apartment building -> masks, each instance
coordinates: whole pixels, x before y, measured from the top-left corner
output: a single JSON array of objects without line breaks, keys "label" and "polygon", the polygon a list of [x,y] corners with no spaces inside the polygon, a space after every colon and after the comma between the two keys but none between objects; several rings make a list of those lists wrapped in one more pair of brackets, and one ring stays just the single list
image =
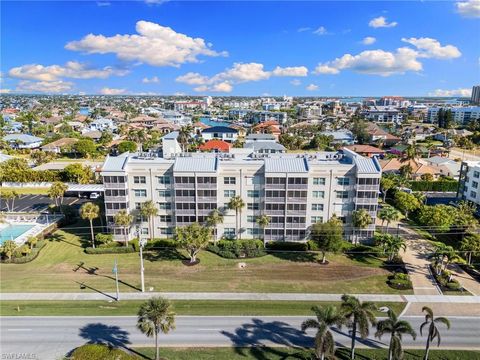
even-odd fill
[{"label": "apartment building", "polygon": [[478,85],[472,87],[471,99],[471,103],[473,104],[480,105],[480,85]]},{"label": "apartment building", "polygon": [[[465,107],[443,107],[444,111],[445,110],[451,110],[453,119],[457,124],[463,125],[467,124],[471,121],[480,119],[480,106],[469,106]],[[438,112],[442,107],[429,107],[427,114],[427,122],[434,123],[438,121]]]},{"label": "apartment building", "polygon": [[459,187],[457,193],[457,198],[460,200],[466,200],[476,204],[478,208],[480,205],[480,162],[476,161],[464,161],[461,165],[459,176]]},{"label": "apartment building", "polygon": [[[326,221],[335,214],[344,221],[347,238],[352,238],[351,218],[353,210],[366,209],[375,221],[377,208],[381,168],[377,160],[363,157],[348,149],[338,152],[321,152],[314,154],[260,154],[251,149],[232,149],[233,153],[186,153],[163,157],[150,154],[126,154],[116,157],[107,157],[102,172],[104,185],[107,222],[118,240],[123,239],[123,229],[115,228],[113,223],[114,215],[123,208],[136,215],[143,201],[152,200],[157,204],[159,212],[154,221],[154,237],[171,237],[175,227],[187,225],[195,221],[204,223],[212,210],[218,208],[224,213],[224,223],[218,225],[218,237],[233,238],[240,232],[243,239],[263,237],[263,230],[256,224],[256,218],[265,213],[271,220],[265,231],[265,241],[303,241],[308,238],[311,224]],[[235,211],[228,209],[228,203],[233,196],[240,196],[246,203],[237,219]],[[375,227],[374,222],[369,227],[355,232],[355,240],[368,241],[373,235]],[[148,225],[137,215],[136,219],[141,228],[142,234],[148,235]],[[134,225],[128,235],[134,237]]]}]

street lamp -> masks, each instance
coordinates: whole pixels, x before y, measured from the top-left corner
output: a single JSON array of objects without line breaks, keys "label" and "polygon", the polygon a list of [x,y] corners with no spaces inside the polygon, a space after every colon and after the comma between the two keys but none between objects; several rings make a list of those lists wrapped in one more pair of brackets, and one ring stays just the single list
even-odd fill
[{"label": "street lamp", "polygon": [[144,273],[143,253],[143,248],[146,244],[146,239],[142,239],[141,237],[140,226],[138,225],[137,224],[136,229],[137,235],[139,243],[140,258],[140,262],[141,282],[141,291],[145,293]]}]

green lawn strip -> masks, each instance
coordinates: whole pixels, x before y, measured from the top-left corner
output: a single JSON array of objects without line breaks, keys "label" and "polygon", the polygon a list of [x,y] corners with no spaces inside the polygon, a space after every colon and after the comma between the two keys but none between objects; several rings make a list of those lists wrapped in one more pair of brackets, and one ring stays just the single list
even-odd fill
[{"label": "green lawn strip", "polygon": [[50,188],[46,188],[26,187],[25,188],[19,187],[0,187],[0,196],[3,191],[5,191],[9,190],[14,191],[18,194],[23,195],[31,194],[34,195],[46,195],[49,189]]},{"label": "green lawn strip", "polygon": [[[318,254],[306,253],[276,253],[253,259],[225,259],[207,251],[202,251],[199,256],[200,264],[192,267],[185,266],[182,262],[186,257],[183,251],[169,251],[160,249],[145,252],[145,279],[147,289],[153,287],[154,291],[171,292],[260,292],[315,293],[363,293],[412,294],[411,290],[401,291],[390,288],[386,283],[388,272],[381,267],[381,262],[378,258],[368,255],[363,256],[336,254],[327,256],[330,264],[325,266],[318,264]],[[118,261],[121,292],[138,291],[140,286],[139,253],[90,255],[84,253],[84,245],[90,243],[88,223],[80,222],[56,232],[34,261],[24,264],[0,264],[2,279],[0,283],[0,292],[115,292],[115,283],[112,271],[114,260]],[[246,268],[238,268],[241,262],[246,264]]]},{"label": "green lawn strip", "polygon": [[[241,316],[295,316],[312,315],[311,307],[315,305],[322,306],[330,304],[339,305],[339,302],[292,301],[260,301],[194,300],[172,300],[177,315],[187,315],[224,316],[230,315]],[[118,302],[98,301],[0,301],[0,316],[117,316],[136,315],[139,307],[145,301],[139,300],[122,300]],[[398,314],[404,309],[406,303],[393,302],[386,303],[377,303],[378,307],[388,306]],[[378,311],[378,316],[385,315]]]}]

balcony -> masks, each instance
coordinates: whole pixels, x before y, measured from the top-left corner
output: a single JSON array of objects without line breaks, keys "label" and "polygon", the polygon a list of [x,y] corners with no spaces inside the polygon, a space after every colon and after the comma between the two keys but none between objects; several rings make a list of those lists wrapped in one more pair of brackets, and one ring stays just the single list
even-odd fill
[{"label": "balcony", "polygon": [[128,201],[128,195],[124,196],[105,196],[104,201],[107,202],[122,202],[127,203]]},{"label": "balcony", "polygon": [[174,186],[175,189],[195,189],[195,184],[193,183],[175,183]]},{"label": "balcony", "polygon": [[194,215],[196,214],[196,210],[194,209],[176,209],[175,212],[176,215]]},{"label": "balcony", "polygon": [[266,215],[272,215],[270,216],[277,215],[284,215],[285,211],[283,210],[266,210],[264,211]]},{"label": "balcony", "polygon": [[265,203],[284,203],[285,201],[285,197],[265,197]]},{"label": "balcony", "polygon": [[106,189],[127,189],[128,185],[127,183],[104,183],[105,190]]},{"label": "balcony", "polygon": [[289,229],[306,229],[306,223],[286,223],[286,228]]},{"label": "balcony", "polygon": [[175,199],[176,202],[187,202],[189,203],[196,202],[196,200],[194,196],[176,196]]},{"label": "balcony", "polygon": [[198,196],[197,197],[197,201],[200,202],[209,202],[216,203],[218,198],[214,197]]},{"label": "balcony", "polygon": [[373,191],[378,192],[379,190],[379,185],[356,185],[357,192],[358,191]]},{"label": "balcony", "polygon": [[305,216],[307,212],[306,208],[305,210],[287,210],[286,213],[288,215],[296,216],[295,215],[301,216]]},{"label": "balcony", "polygon": [[307,197],[287,197],[287,202],[302,203],[306,203],[307,201]]},{"label": "balcony", "polygon": [[286,186],[285,184],[265,184],[265,189],[268,190],[284,190]]},{"label": "balcony", "polygon": [[308,188],[308,184],[288,184],[287,187],[288,190],[307,190]]},{"label": "balcony", "polygon": [[364,205],[373,204],[377,204],[378,202],[378,198],[355,198],[354,201],[357,205],[360,204]]},{"label": "balcony", "polygon": [[283,229],[284,228],[284,224],[282,223],[270,223],[267,228],[277,229],[279,228]]},{"label": "balcony", "polygon": [[215,189],[217,188],[217,184],[215,183],[197,183],[197,188],[200,189]]}]

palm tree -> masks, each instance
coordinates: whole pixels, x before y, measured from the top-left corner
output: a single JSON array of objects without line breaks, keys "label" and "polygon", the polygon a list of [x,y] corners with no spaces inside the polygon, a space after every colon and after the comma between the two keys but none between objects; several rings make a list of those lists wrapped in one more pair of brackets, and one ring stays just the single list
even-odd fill
[{"label": "palm tree", "polygon": [[413,173],[413,169],[409,162],[405,165],[402,165],[399,169],[401,176],[405,178],[406,179],[410,179]]},{"label": "palm tree", "polygon": [[340,326],[346,320],[334,305],[329,305],[322,307],[314,306],[310,309],[316,314],[316,319],[309,319],[304,321],[301,326],[302,331],[306,331],[307,329],[312,328],[317,330],[315,337],[315,354],[318,359],[324,360],[326,356],[328,358],[333,357],[335,350],[335,342],[332,334],[329,328],[334,325]]},{"label": "palm tree", "polygon": [[53,199],[54,199],[55,203],[56,206],[61,208],[62,203],[65,192],[68,190],[68,186],[62,182],[56,181],[51,186],[48,191],[48,196]]},{"label": "palm tree", "polygon": [[437,274],[440,274],[442,270],[446,270],[448,265],[452,262],[456,260],[460,259],[460,257],[452,246],[445,245],[444,243],[439,242],[435,244],[435,251],[433,257],[437,258],[437,262],[439,262],[439,266],[437,269]]},{"label": "palm tree", "polygon": [[416,339],[416,333],[413,329],[408,321],[402,320],[398,320],[398,316],[392,311],[394,310],[389,309],[387,315],[388,313],[388,318],[384,320],[379,321],[377,325],[377,330],[375,334],[375,337],[381,338],[384,334],[389,333],[391,337],[390,339],[388,360],[400,360],[403,358],[402,341],[402,335],[407,334],[411,335],[414,340]]},{"label": "palm tree", "polygon": [[230,200],[228,204],[228,208],[232,210],[235,210],[236,214],[236,237],[237,239],[241,239],[241,232],[239,226],[239,216],[240,218],[240,223],[241,221],[241,214],[242,210],[245,206],[245,202],[243,200],[240,196],[235,196],[230,199]]},{"label": "palm tree", "polygon": [[450,321],[445,317],[439,317],[435,318],[433,312],[431,308],[424,306],[421,311],[426,313],[425,317],[425,321],[421,324],[420,329],[420,333],[423,337],[423,330],[425,326],[429,325],[428,333],[427,338],[426,349],[425,353],[424,360],[428,360],[429,353],[430,343],[437,338],[437,346],[440,346],[441,339],[439,330],[435,324],[442,323],[447,326],[447,329],[450,329]]},{"label": "palm tree", "polygon": [[159,215],[158,214],[158,209],[153,201],[149,200],[141,204],[140,211],[141,216],[148,219],[149,228],[150,240],[153,241],[154,231],[154,222],[155,216]]},{"label": "palm tree", "polygon": [[180,143],[182,147],[182,151],[184,152],[186,151],[186,147],[188,144],[190,140],[193,129],[192,125],[188,124],[190,125],[182,126],[181,128],[178,135],[177,139],[179,143]]},{"label": "palm tree", "polygon": [[99,206],[93,203],[89,202],[87,202],[82,205],[80,209],[80,215],[82,219],[88,219],[90,224],[91,235],[92,247],[95,248],[94,235],[93,224],[93,220],[99,217],[100,210]]},{"label": "palm tree", "polygon": [[374,303],[370,302],[362,302],[356,297],[348,295],[342,295],[342,301],[341,308],[344,314],[344,317],[349,321],[349,325],[352,329],[351,336],[351,359],[355,359],[355,341],[357,332],[359,333],[361,338],[364,339],[368,337],[369,333],[369,324],[376,325],[376,318],[374,313],[377,309]]},{"label": "palm tree", "polygon": [[266,244],[265,235],[265,229],[270,223],[270,218],[266,215],[264,214],[256,218],[257,225],[258,224],[262,229],[263,233],[263,237],[264,245]]},{"label": "palm tree", "polygon": [[[352,219],[353,231],[355,234],[356,230],[357,229],[361,229],[360,230],[365,228],[372,223],[372,219],[369,213],[364,209],[360,209],[360,210],[353,211],[352,215]],[[356,243],[357,242],[357,238],[355,235],[355,239],[354,242]]]},{"label": "palm tree", "polygon": [[392,221],[398,221],[400,217],[400,213],[394,207],[390,206],[384,206],[378,213],[378,218],[383,221],[382,222],[382,228],[384,224],[384,222],[387,222],[387,226],[385,230],[386,233],[388,233],[389,226]]},{"label": "palm tree", "polygon": [[160,360],[159,354],[158,337],[159,332],[166,334],[171,330],[175,330],[175,314],[169,300],[161,297],[153,297],[142,304],[138,312],[137,328],[144,334],[149,337],[155,337],[155,345],[156,351],[155,360]]},{"label": "palm tree", "polygon": [[388,253],[388,261],[392,261],[398,254],[402,248],[405,252],[406,250],[406,243],[403,239],[398,236],[392,236],[387,239],[385,246]]},{"label": "palm tree", "polygon": [[[14,204],[15,198],[19,197],[18,196],[18,193],[14,190],[3,190],[1,194],[1,197],[4,198],[7,206],[7,210],[13,212],[14,210]],[[9,202],[11,199],[11,206],[9,206]]]},{"label": "palm tree", "polygon": [[116,226],[118,226],[123,229],[124,234],[125,238],[125,246],[128,246],[128,237],[127,230],[130,226],[133,220],[133,216],[129,214],[126,210],[120,210],[114,217],[114,222]]},{"label": "palm tree", "polygon": [[206,220],[207,226],[211,227],[215,230],[213,230],[214,236],[214,244],[216,245],[218,234],[217,224],[222,224],[224,220],[224,217],[221,211],[217,209],[213,209],[210,213]]}]

